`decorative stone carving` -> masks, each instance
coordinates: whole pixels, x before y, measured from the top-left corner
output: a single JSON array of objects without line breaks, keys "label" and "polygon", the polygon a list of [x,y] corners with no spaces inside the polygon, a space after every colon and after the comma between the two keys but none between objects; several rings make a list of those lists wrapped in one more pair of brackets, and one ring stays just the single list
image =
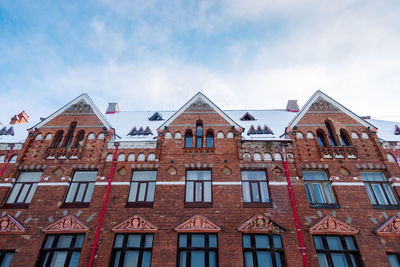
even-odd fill
[{"label": "decorative stone carving", "polygon": [[399,236],[400,234],[400,218],[395,216],[394,216],[391,218],[385,223],[375,231],[378,235],[384,235],[395,236]]},{"label": "decorative stone carving", "polygon": [[222,173],[224,173],[224,175],[228,176],[232,174],[232,173],[231,169],[227,166],[224,166],[221,170]]},{"label": "decorative stone carving", "polygon": [[196,111],[203,110],[212,111],[213,109],[213,108],[209,106],[206,102],[201,99],[198,99],[198,100],[189,106],[185,111],[185,112]]},{"label": "decorative stone carving", "polygon": [[73,215],[67,215],[47,226],[42,229],[42,232],[47,233],[78,233],[85,232],[89,231],[89,228],[85,225],[77,218]]},{"label": "decorative stone carving", "polygon": [[173,166],[171,166],[167,169],[167,173],[171,176],[175,176],[177,173],[176,167],[175,169]]},{"label": "decorative stone carving", "polygon": [[324,111],[325,110],[339,110],[335,105],[330,102],[329,102],[321,97],[317,97],[319,98],[313,103],[309,109],[311,111],[315,111],[320,110]]},{"label": "decorative stone carving", "polygon": [[238,227],[238,231],[240,232],[247,233],[280,233],[285,231],[284,229],[272,221],[268,218],[262,215],[256,215]]},{"label": "decorative stone carving", "polygon": [[360,231],[330,215],[328,215],[325,217],[320,221],[312,227],[310,229],[310,233],[315,234],[331,234],[350,235],[354,235],[358,233]]},{"label": "decorative stone carving", "polygon": [[221,231],[221,228],[212,222],[207,218],[203,215],[197,214],[191,218],[175,228],[175,231],[180,232],[188,232],[192,233],[197,232],[203,232],[201,233],[208,232],[217,232]]},{"label": "decorative stone carving", "polygon": [[20,233],[24,233],[26,230],[21,224],[12,217],[10,215],[6,215],[0,218],[0,234],[11,234],[16,233],[16,234]]},{"label": "decorative stone carving", "polygon": [[142,217],[138,215],[134,215],[112,228],[113,233],[114,232],[121,233],[133,232],[148,233],[152,233],[157,232],[158,228],[148,221]]}]

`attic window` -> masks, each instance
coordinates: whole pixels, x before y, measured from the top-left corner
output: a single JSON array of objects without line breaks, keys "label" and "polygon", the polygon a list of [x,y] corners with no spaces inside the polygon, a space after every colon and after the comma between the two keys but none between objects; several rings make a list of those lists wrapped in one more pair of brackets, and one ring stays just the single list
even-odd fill
[{"label": "attic window", "polygon": [[152,116],[148,118],[150,121],[159,121],[163,120],[162,116],[157,112],[155,112]]},{"label": "attic window", "polygon": [[396,135],[400,135],[400,127],[397,125],[395,125],[394,135],[395,134]]},{"label": "attic window", "polygon": [[143,127],[141,127],[138,129],[135,127],[133,127],[131,131],[127,134],[130,136],[138,136],[142,135],[145,136],[149,135],[153,135],[153,134],[149,127],[146,127],[144,130]]},{"label": "attic window", "polygon": [[6,126],[5,128],[4,126],[0,131],[0,136],[3,135],[10,135],[14,136],[14,131],[13,126],[9,126],[11,127],[7,130]]},{"label": "attic window", "polygon": [[251,113],[246,112],[241,118],[240,120],[243,121],[252,121],[256,119],[250,114]]},{"label": "attic window", "polygon": [[257,129],[252,125],[248,131],[247,133],[248,135],[257,134],[273,134],[272,130],[267,126],[265,124],[263,128],[259,125],[257,128]]}]

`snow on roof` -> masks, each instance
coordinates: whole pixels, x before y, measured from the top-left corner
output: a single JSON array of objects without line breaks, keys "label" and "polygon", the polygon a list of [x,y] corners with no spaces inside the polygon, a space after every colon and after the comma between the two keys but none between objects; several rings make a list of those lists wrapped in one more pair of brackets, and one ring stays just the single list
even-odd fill
[{"label": "snow on roof", "polygon": [[32,121],[34,122],[30,122],[15,124],[10,124],[2,126],[2,128],[5,127],[8,129],[13,126],[14,131],[14,135],[0,135],[0,143],[24,143],[27,136],[28,136],[28,131],[26,131],[38,122],[36,121]]},{"label": "snow on roof", "polygon": [[387,141],[400,141],[400,135],[396,135],[394,134],[396,125],[400,127],[400,122],[396,122],[388,121],[373,119],[367,119],[368,123],[369,122],[378,128],[377,134],[379,138],[384,140]]}]

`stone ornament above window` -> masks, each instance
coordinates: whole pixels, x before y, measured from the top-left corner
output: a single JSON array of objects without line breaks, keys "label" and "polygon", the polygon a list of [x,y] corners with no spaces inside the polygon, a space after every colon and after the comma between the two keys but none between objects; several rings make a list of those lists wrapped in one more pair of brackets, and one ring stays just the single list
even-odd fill
[{"label": "stone ornament above window", "polygon": [[393,216],[386,222],[375,231],[375,233],[379,235],[392,236],[400,236],[400,218],[396,216]]},{"label": "stone ornament above window", "polygon": [[119,224],[112,228],[112,231],[118,233],[130,233],[134,232],[145,233],[153,233],[159,230],[158,229],[158,228],[144,218],[138,215],[133,215]]},{"label": "stone ornament above window", "polygon": [[0,218],[0,234],[11,234],[16,233],[14,234],[24,233],[26,230],[19,222],[9,215],[6,215]]},{"label": "stone ornament above window", "polygon": [[178,226],[174,229],[177,232],[182,233],[186,232],[191,233],[211,233],[220,232],[221,228],[212,222],[207,218],[203,215],[197,214]]},{"label": "stone ornament above window", "polygon": [[77,218],[73,215],[70,214],[63,217],[54,222],[47,226],[42,229],[42,232],[47,233],[79,233],[88,232],[89,228],[85,225]]},{"label": "stone ornament above window", "polygon": [[281,227],[280,226],[263,215],[256,215],[238,227],[238,231],[244,233],[280,233],[285,231],[285,229]]},{"label": "stone ornament above window", "polygon": [[360,231],[353,227],[339,220],[331,215],[328,215],[325,217],[320,221],[312,227],[310,229],[310,233],[313,234],[330,234],[349,235],[354,235],[358,233]]}]

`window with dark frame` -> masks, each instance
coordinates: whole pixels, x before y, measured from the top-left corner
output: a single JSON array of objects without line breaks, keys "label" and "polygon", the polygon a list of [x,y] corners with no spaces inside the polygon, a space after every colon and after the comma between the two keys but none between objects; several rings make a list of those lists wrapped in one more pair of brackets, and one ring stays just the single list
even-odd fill
[{"label": "window with dark frame", "polygon": [[328,138],[331,145],[335,147],[338,146],[338,142],[337,142],[335,133],[333,125],[331,121],[326,119],[325,124],[328,134]]},{"label": "window with dark frame", "polygon": [[121,267],[125,266],[136,267],[150,267],[151,265],[152,250],[153,244],[153,234],[147,234],[116,234],[112,251],[110,267]]},{"label": "window with dark frame", "polygon": [[383,172],[360,172],[363,181],[369,197],[373,206],[398,206],[398,201],[395,196],[391,188],[390,184],[387,180]]},{"label": "window with dark frame", "polygon": [[179,234],[178,239],[178,244],[177,267],[196,267],[200,266],[209,267],[215,267],[219,266],[218,261],[218,245],[217,234],[206,233],[204,234],[184,233],[186,234]]},{"label": "window with dark frame", "polygon": [[203,145],[203,125],[201,121],[198,121],[196,124],[196,148],[201,148]]},{"label": "window with dark frame", "polygon": [[206,146],[207,148],[211,148],[214,147],[214,135],[212,131],[208,131],[206,135]]},{"label": "window with dark frame", "polygon": [[317,236],[313,236],[315,246],[318,260],[320,267],[331,267],[342,266],[355,267],[362,266],[359,252],[353,237],[351,236]]},{"label": "window with dark frame", "polygon": [[42,172],[21,172],[18,177],[17,180],[13,186],[11,191],[6,201],[6,205],[19,206],[23,207],[24,206],[28,206],[32,199],[37,187],[39,181],[42,175]]},{"label": "window with dark frame", "polygon": [[246,203],[269,203],[270,201],[269,193],[268,189],[268,185],[265,171],[249,171],[247,170],[245,171],[241,170],[242,179],[243,201]]},{"label": "window with dark frame", "polygon": [[391,267],[399,267],[400,265],[400,253],[388,253],[387,255],[390,263],[391,265]]},{"label": "window with dark frame", "polygon": [[86,206],[90,204],[91,199],[94,189],[97,175],[97,171],[75,171],[72,181],[69,187],[68,193],[64,205],[79,205]]},{"label": "window with dark frame", "polygon": [[152,206],[154,199],[155,188],[157,175],[157,171],[133,171],[132,179],[128,199],[128,204],[131,204],[143,206]]},{"label": "window with dark frame", "polygon": [[79,259],[82,246],[84,241],[85,235],[83,234],[55,234],[53,235],[47,235],[45,240],[40,251],[39,261],[38,262],[37,267],[47,267],[52,266],[63,267],[73,267],[78,266]]},{"label": "window with dark frame", "polygon": [[243,234],[242,238],[243,242],[243,251],[244,261],[245,267],[266,267],[270,266],[275,267],[285,267],[286,265],[284,250],[282,245],[282,241],[280,235],[264,234]]},{"label": "window with dark frame", "polygon": [[0,266],[3,267],[9,267],[13,257],[14,251],[12,250],[0,250]]},{"label": "window with dark frame", "polygon": [[185,203],[212,203],[212,193],[211,170],[187,170],[186,177],[186,190]]},{"label": "window with dark frame", "polygon": [[328,179],[326,172],[322,171],[303,171],[303,178],[308,200],[311,205],[336,205],[334,194],[332,189],[331,184]]},{"label": "window with dark frame", "polygon": [[186,132],[185,137],[185,147],[187,148],[189,148],[193,147],[193,135],[191,130],[190,130]]}]

